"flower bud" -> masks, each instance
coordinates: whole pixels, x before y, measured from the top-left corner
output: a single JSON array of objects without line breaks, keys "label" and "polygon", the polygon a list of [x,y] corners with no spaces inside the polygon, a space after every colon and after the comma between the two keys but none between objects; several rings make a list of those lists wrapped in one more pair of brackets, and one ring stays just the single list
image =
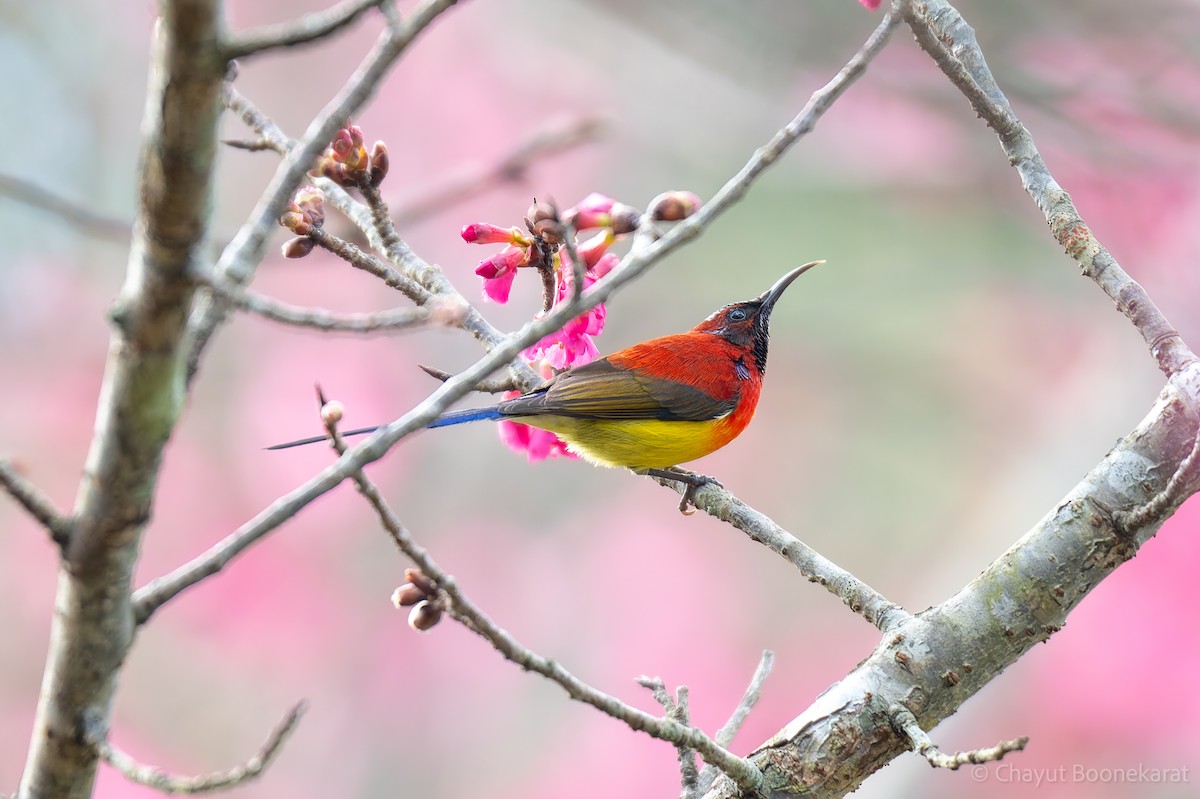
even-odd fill
[{"label": "flower bud", "polygon": [[637,230],[641,219],[641,212],[634,207],[621,203],[614,203],[609,224],[616,235],[628,234]]},{"label": "flower bud", "polygon": [[389,166],[389,160],[388,151],[386,145],[383,141],[377,141],[373,146],[370,157],[369,180],[373,186],[379,186],[387,174]]},{"label": "flower bud", "polygon": [[282,253],[284,257],[291,259],[301,258],[306,256],[314,249],[315,244],[311,238],[303,237],[298,237],[289,240],[282,247]]},{"label": "flower bud", "polygon": [[427,600],[422,600],[412,607],[408,619],[409,626],[415,631],[424,632],[431,629],[439,622],[443,611]]},{"label": "flower bud", "polygon": [[410,607],[424,600],[428,599],[428,595],[419,588],[411,583],[407,583],[395,589],[391,598],[393,605],[398,609],[402,607]]},{"label": "flower bud", "polygon": [[649,206],[649,211],[653,219],[660,221],[677,221],[687,218],[697,211],[701,205],[701,200],[696,194],[686,191],[668,191],[659,195],[652,200]]},{"label": "flower bud", "polygon": [[404,573],[405,580],[420,589],[427,596],[431,597],[437,594],[438,588],[437,583],[423,573],[420,569],[414,568],[407,568]]},{"label": "flower bud", "polygon": [[461,237],[468,243],[477,244],[494,244],[501,243],[510,244],[527,245],[528,242],[522,233],[516,228],[503,228],[485,223],[474,223],[463,226],[460,232]]},{"label": "flower bud", "polygon": [[544,202],[539,202],[535,200],[526,213],[526,219],[528,224],[532,226],[545,219],[558,219],[557,209],[552,204]]},{"label": "flower bud", "polygon": [[342,403],[336,400],[331,400],[321,406],[320,413],[323,422],[327,425],[334,425],[341,421],[344,414],[344,407]]}]

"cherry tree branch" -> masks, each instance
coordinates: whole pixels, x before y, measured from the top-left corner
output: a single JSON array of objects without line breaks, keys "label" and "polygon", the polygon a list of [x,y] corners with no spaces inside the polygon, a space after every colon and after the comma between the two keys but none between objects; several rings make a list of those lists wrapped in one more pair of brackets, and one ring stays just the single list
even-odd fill
[{"label": "cherry tree branch", "polygon": [[302,701],[293,707],[270,734],[258,750],[244,762],[226,771],[189,776],[171,774],[157,767],[140,763],[107,741],[100,742],[97,747],[101,757],[128,780],[151,788],[168,795],[195,795],[230,789],[247,783],[259,776],[268,767],[296,727],[307,708],[307,703]]},{"label": "cherry tree branch", "polygon": [[1043,213],[1054,237],[1080,266],[1083,274],[1093,280],[1113,301],[1117,308],[1132,322],[1146,342],[1160,369],[1169,377],[1196,360],[1196,356],[1183,341],[1140,284],[1133,280],[1099,241],[1077,211],[1069,194],[1053,178],[1025,126],[1020,122],[994,78],[977,43],[973,30],[946,0],[914,0],[904,16],[920,45],[966,98],[976,113],[992,128],[1028,194]]},{"label": "cherry tree branch", "polygon": [[32,516],[50,533],[52,541],[61,548],[65,546],[70,534],[70,519],[62,514],[39,488],[26,478],[10,460],[0,458],[0,485]]},{"label": "cherry tree branch", "polygon": [[314,42],[338,32],[353,22],[366,11],[390,0],[344,0],[338,4],[320,12],[311,13],[293,21],[229,34],[224,46],[225,56],[228,60],[243,58],[277,48],[295,46]]},{"label": "cherry tree branch", "polygon": [[215,280],[200,281],[213,293],[240,310],[278,323],[325,332],[345,332],[363,334],[384,331],[404,331],[429,325],[436,317],[427,307],[400,308],[368,313],[336,313],[325,309],[292,305],[273,298],[231,286]]},{"label": "cherry tree branch", "polygon": [[908,708],[898,703],[889,708],[892,724],[909,739],[913,751],[925,758],[932,767],[956,770],[963,765],[999,761],[1008,753],[1023,750],[1028,743],[1028,736],[1005,741],[991,747],[961,752],[950,755],[943,753],[920,726],[916,718]]}]

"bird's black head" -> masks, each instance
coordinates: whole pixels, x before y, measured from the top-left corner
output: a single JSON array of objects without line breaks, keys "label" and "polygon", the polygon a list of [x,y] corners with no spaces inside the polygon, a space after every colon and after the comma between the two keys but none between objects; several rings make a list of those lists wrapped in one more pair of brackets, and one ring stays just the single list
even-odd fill
[{"label": "bird's black head", "polygon": [[800,275],[825,261],[813,261],[796,268],[783,276],[767,291],[755,299],[725,306],[714,313],[695,328],[694,332],[704,332],[721,336],[737,346],[749,348],[756,367],[760,374],[765,372],[769,339],[769,318],[775,304],[786,288]]}]

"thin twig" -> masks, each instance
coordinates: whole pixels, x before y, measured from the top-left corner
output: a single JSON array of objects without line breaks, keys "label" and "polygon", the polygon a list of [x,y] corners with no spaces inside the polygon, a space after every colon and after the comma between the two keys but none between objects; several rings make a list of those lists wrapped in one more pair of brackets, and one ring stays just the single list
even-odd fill
[{"label": "thin twig", "polygon": [[212,279],[203,281],[205,286],[223,299],[239,309],[266,319],[284,324],[327,332],[345,332],[361,334],[384,331],[404,331],[428,325],[434,316],[427,307],[392,309],[369,313],[336,313],[325,309],[292,305],[270,297],[227,285]]},{"label": "thin twig", "polygon": [[[727,723],[718,730],[715,739],[721,746],[729,748],[738,731],[760,699],[761,689],[773,666],[775,654],[770,650],[764,650],[754,674],[741,700]],[[706,765],[698,775],[697,794],[704,795],[717,776],[716,770]]]},{"label": "thin twig", "polygon": [[49,532],[53,542],[61,548],[66,544],[69,538],[71,525],[69,517],[62,514],[39,488],[21,474],[15,465],[7,459],[0,459],[0,485],[32,516]]},{"label": "thin twig", "polygon": [[988,67],[970,26],[946,0],[915,0],[904,16],[919,44],[965,96],[975,111],[995,132],[1006,155],[1020,177],[1024,189],[1043,212],[1055,238],[1081,267],[1084,274],[1098,284],[1142,335],[1162,371],[1169,377],[1197,358],[1141,286],[1130,277],[1094,235],[1076,209],[1070,196],[1054,179],[1036,147],[1030,133],[1018,119]]},{"label": "thin twig", "polygon": [[284,718],[270,734],[256,753],[243,763],[229,770],[193,776],[183,776],[171,774],[157,767],[141,764],[106,740],[98,744],[100,756],[132,782],[147,786],[167,795],[183,794],[192,795],[229,789],[246,783],[256,778],[267,768],[296,727],[307,708],[307,703],[303,701],[292,708]]},{"label": "thin twig", "polygon": [[[493,394],[519,390],[518,386],[511,376],[506,376],[501,378],[493,378],[480,381],[470,388],[473,391]],[[424,365],[418,364],[418,368],[438,380],[444,382],[453,377],[452,373]]]},{"label": "thin twig", "polygon": [[317,245],[329,251],[356,268],[378,277],[387,285],[403,293],[420,306],[430,301],[432,295],[424,288],[375,256],[321,228],[314,228],[310,236]]},{"label": "thin twig", "polygon": [[723,746],[728,747],[759,700],[762,687],[770,673],[774,663],[774,653],[770,650],[764,650],[754,674],[741,700],[727,723],[719,729],[716,735],[716,740]]},{"label": "thin twig", "polygon": [[[376,512],[380,522],[399,550],[413,562],[425,576],[435,582],[448,603],[446,610],[453,618],[488,641],[504,658],[526,670],[539,674],[557,684],[573,699],[592,706],[624,723],[633,729],[681,747],[693,749],[736,782],[744,792],[755,792],[762,781],[762,773],[747,760],[736,756],[688,723],[668,718],[657,718],[591,686],[569,672],[560,663],[535,653],[498,625],[463,593],[452,576],[440,567],[425,548],[418,544],[373,483],[360,468],[348,475],[359,491]],[[334,423],[325,418],[325,426],[338,457],[345,457],[347,448]]]},{"label": "thin twig", "polygon": [[4,195],[25,205],[45,211],[58,217],[85,235],[110,241],[120,244],[128,244],[132,234],[132,222],[97,213],[84,204],[67,199],[31,181],[11,175],[0,173],[0,195]]},{"label": "thin twig", "polygon": [[1029,740],[1027,736],[1001,742],[995,746],[961,752],[950,755],[941,752],[928,735],[920,726],[914,714],[904,705],[894,704],[889,709],[889,714],[894,727],[907,738],[913,751],[925,758],[932,767],[956,770],[963,765],[999,761],[1008,753],[1024,750]]},{"label": "thin twig", "polygon": [[291,22],[264,26],[249,30],[229,34],[224,45],[225,57],[230,60],[248,57],[275,48],[295,46],[315,42],[336,32],[347,26],[369,9],[379,5],[384,0],[343,0],[343,2],[322,11],[311,13]]},{"label": "thin twig", "polygon": [[[677,686],[675,698],[667,692],[663,680],[658,677],[649,677],[644,675],[634,680],[641,686],[651,691],[655,699],[663,708],[667,717],[683,725],[690,725],[689,693],[686,686]],[[681,781],[681,799],[691,799],[698,794],[699,776],[696,765],[694,750],[684,745],[676,745]],[[707,763],[705,768],[716,773],[716,768]]]},{"label": "thin twig", "polygon": [[521,141],[509,152],[493,163],[478,165],[440,179],[431,186],[423,187],[418,195],[392,201],[392,220],[397,227],[405,227],[503,185],[522,181],[531,166],[540,161],[599,139],[604,129],[604,123],[596,117],[584,117],[551,124]]},{"label": "thin twig", "polygon": [[227,108],[237,114],[247,127],[259,134],[262,140],[272,150],[284,156],[298,144],[289,137],[268,117],[264,114],[247,98],[243,95],[230,83],[226,83],[224,97]]}]

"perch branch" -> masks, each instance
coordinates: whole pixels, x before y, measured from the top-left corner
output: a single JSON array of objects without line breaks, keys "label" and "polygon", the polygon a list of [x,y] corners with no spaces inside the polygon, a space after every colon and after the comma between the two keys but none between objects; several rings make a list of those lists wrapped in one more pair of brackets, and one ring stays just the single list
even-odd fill
[{"label": "perch branch", "polygon": [[70,519],[62,514],[39,488],[21,474],[14,464],[6,459],[0,459],[0,485],[32,516],[50,533],[52,541],[61,548],[66,546],[70,533]]},{"label": "perch branch", "polygon": [[908,739],[914,752],[924,757],[932,767],[952,770],[956,770],[963,765],[999,761],[1008,753],[1023,750],[1027,744],[1029,739],[1025,736],[1001,742],[991,747],[960,752],[950,755],[941,752],[926,732],[922,729],[913,713],[902,704],[894,704],[889,709],[889,714],[894,727]]},{"label": "perch branch", "polygon": [[[769,548],[795,566],[806,579],[821,586],[838,597],[850,608],[881,630],[886,631],[909,619],[910,615],[900,606],[888,600],[861,580],[827,559],[760,512],[748,506],[723,487],[709,484],[694,491],[692,495],[695,507],[744,532],[753,540]],[[654,477],[656,481],[682,494],[688,487],[678,481]]]},{"label": "perch branch", "polygon": [[229,789],[245,784],[259,776],[270,764],[297,726],[307,707],[307,703],[303,701],[294,706],[270,734],[259,749],[245,762],[229,770],[193,776],[183,776],[171,774],[157,767],[141,764],[106,740],[97,745],[100,756],[128,780],[151,788],[167,795],[193,795]]},{"label": "perch branch", "polygon": [[275,48],[295,46],[314,42],[333,34],[350,24],[366,11],[388,0],[346,0],[322,11],[311,13],[291,22],[272,25],[229,34],[224,45],[225,57],[230,60],[248,57]]}]

